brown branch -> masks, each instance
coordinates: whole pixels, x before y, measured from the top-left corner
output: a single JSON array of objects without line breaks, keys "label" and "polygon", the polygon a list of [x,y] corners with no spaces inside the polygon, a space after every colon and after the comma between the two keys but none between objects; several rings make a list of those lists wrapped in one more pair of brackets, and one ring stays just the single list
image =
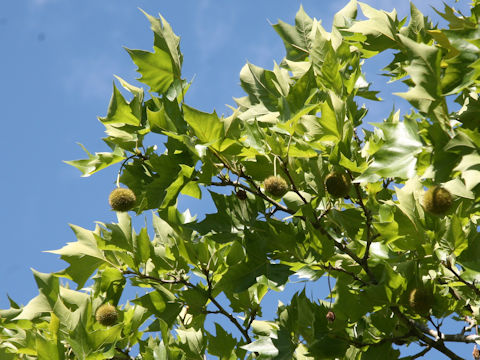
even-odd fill
[{"label": "brown branch", "polygon": [[424,349],[418,353],[414,355],[405,357],[406,358],[402,358],[399,360],[406,359],[404,360],[409,360],[416,359],[422,357],[432,349],[433,348],[429,345],[427,345],[425,349]]},{"label": "brown branch", "polygon": [[293,191],[299,196],[304,203],[305,204],[309,203],[308,202],[299,191],[295,184],[295,183],[290,173],[288,168],[288,164],[286,160],[281,159],[282,165],[282,169],[287,176],[292,186]]},{"label": "brown branch", "polygon": [[474,291],[477,296],[480,296],[480,289],[476,287],[473,283],[467,282],[469,281],[464,280],[458,272],[454,270],[450,263],[445,264],[447,265],[443,265],[451,272],[452,272],[457,279],[468,287],[472,290]]},{"label": "brown branch", "polygon": [[[372,223],[372,216],[370,210],[366,206],[363,201],[359,183],[354,183],[354,187],[357,197],[355,201],[361,208],[363,212],[366,219],[367,242],[364,257],[363,255],[362,261],[366,262],[368,260],[370,248],[371,244],[376,236],[372,237],[373,236]],[[351,172],[348,169],[347,172],[352,182],[355,180]]]},{"label": "brown branch", "polygon": [[[450,287],[448,287],[449,292],[457,301],[461,301],[461,298],[457,293],[454,288]],[[474,311],[470,304],[467,304],[463,306],[466,310],[473,314]],[[439,278],[437,278],[437,280],[440,284],[449,286],[448,285],[447,282],[444,281]]]},{"label": "brown branch", "polygon": [[170,274],[169,276],[174,278],[170,280],[158,278],[153,276],[145,275],[141,273],[135,271],[129,270],[125,270],[121,272],[124,275],[134,275],[142,279],[146,279],[154,281],[158,283],[165,284],[177,284],[181,283],[185,284],[185,280],[180,278],[175,277],[175,276]]},{"label": "brown branch", "polygon": [[215,312],[223,315],[229,319],[232,323],[240,332],[248,343],[251,343],[252,341],[248,333],[248,330],[243,328],[235,317],[224,309],[224,308],[215,298],[212,294],[213,287],[210,276],[208,270],[204,271],[203,272],[206,278],[208,288],[207,292],[209,300],[215,305],[218,310]]},{"label": "brown branch", "polygon": [[246,186],[240,183],[236,183],[220,175],[221,183],[211,183],[211,185],[220,186],[225,186],[229,185],[239,187],[256,195],[262,198],[283,211],[292,215],[296,212],[279,203],[262,192],[260,188],[251,177],[243,172],[243,170],[237,171],[239,170],[235,169],[222,158],[216,151],[212,150],[212,152],[221,162],[225,168],[226,168],[234,174],[246,180],[250,184],[252,188]]},{"label": "brown branch", "polygon": [[370,279],[372,283],[377,284],[378,284],[378,282],[375,276],[371,271],[368,265],[368,261],[363,260],[354,253],[349,249],[342,243],[337,241],[332,237],[328,234],[326,235],[334,242],[334,246],[336,247],[342,252],[347,255],[354,261],[363,268],[363,269]]},{"label": "brown branch", "polygon": [[249,330],[251,326],[257,315],[258,308],[256,308],[251,311],[248,322],[246,328],[247,332]]},{"label": "brown branch", "polygon": [[260,188],[257,187],[255,190],[243,184],[233,182],[233,181],[222,176],[219,176],[221,182],[211,182],[210,185],[217,186],[232,186],[240,188],[253,194],[259,196],[276,207],[280,210],[287,213],[292,215],[296,212],[279,203],[262,192]]},{"label": "brown branch", "polygon": [[369,284],[363,280],[357,276],[357,275],[342,268],[336,267],[335,267],[330,264],[327,266],[319,264],[319,266],[323,268],[326,271],[335,271],[344,273],[350,276],[354,279],[359,282],[364,286],[366,286]]},{"label": "brown branch", "polygon": [[[437,331],[430,329],[424,325],[418,323],[411,319],[410,319],[399,310],[398,307],[391,307],[392,311],[409,327],[418,338],[431,347],[446,355],[451,359],[456,360],[464,360],[453,352],[445,346],[444,341],[458,341],[456,337],[458,335],[448,335],[442,334],[442,338],[437,336],[439,335]],[[464,340],[472,335],[467,336],[463,336]],[[434,339],[430,338],[429,336],[436,338]],[[467,342],[476,342],[474,340]]]}]

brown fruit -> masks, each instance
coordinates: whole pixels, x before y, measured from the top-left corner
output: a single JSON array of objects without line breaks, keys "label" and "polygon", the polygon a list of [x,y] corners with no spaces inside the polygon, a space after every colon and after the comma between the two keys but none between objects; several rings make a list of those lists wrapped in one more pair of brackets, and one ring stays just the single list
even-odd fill
[{"label": "brown fruit", "polygon": [[102,304],[97,310],[95,316],[96,320],[102,325],[106,326],[110,326],[115,325],[118,319],[118,313],[116,307],[110,304]]},{"label": "brown fruit", "polygon": [[330,310],[330,311],[327,312],[326,317],[326,318],[329,323],[333,323],[334,322],[336,317],[334,312]]},{"label": "brown fruit", "polygon": [[335,197],[342,198],[347,196],[350,190],[351,186],[351,182],[350,178],[347,173],[339,172],[334,171],[327,175],[325,179],[325,186],[327,191],[331,196]]},{"label": "brown fruit", "polygon": [[288,190],[288,185],[287,183],[282,177],[278,176],[271,176],[264,180],[264,183],[265,191],[270,194],[276,197],[282,197]]},{"label": "brown fruit", "polygon": [[473,350],[472,355],[475,360],[479,360],[480,358],[480,352],[478,348],[477,349],[477,345],[474,345],[474,349]]},{"label": "brown fruit", "polygon": [[136,197],[132,190],[125,188],[115,188],[110,194],[109,199],[109,203],[113,210],[121,212],[128,211],[134,207],[136,201]]},{"label": "brown fruit", "polygon": [[236,191],[236,195],[238,199],[243,200],[247,199],[247,194],[245,190],[241,189],[240,189]]}]

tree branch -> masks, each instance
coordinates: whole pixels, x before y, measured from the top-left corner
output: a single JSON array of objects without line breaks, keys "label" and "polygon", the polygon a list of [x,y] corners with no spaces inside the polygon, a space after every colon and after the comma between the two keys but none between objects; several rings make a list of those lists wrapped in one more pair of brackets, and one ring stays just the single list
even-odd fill
[{"label": "tree branch", "polygon": [[452,267],[450,263],[445,264],[447,265],[443,265],[451,272],[452,272],[457,279],[468,287],[472,290],[474,291],[477,296],[480,296],[480,289],[475,286],[474,284],[467,281],[463,279],[459,273]]},{"label": "tree branch", "polygon": [[[372,241],[374,240],[372,228],[372,216],[370,211],[365,205],[363,201],[359,183],[354,183],[354,186],[357,197],[355,201],[361,208],[364,214],[366,221],[367,241],[366,246],[365,253],[362,259],[362,261],[366,262],[368,260],[370,248]],[[347,172],[352,182],[355,180],[351,172],[348,169]]]},{"label": "tree branch", "polygon": [[368,286],[367,282],[366,282],[360,278],[355,274],[344,269],[343,268],[335,267],[330,264],[327,266],[319,264],[319,266],[323,268],[326,271],[335,271],[344,273],[350,276],[354,279],[359,282],[364,286]]},{"label": "tree branch", "polygon": [[326,235],[334,242],[334,246],[336,247],[342,252],[347,255],[354,261],[359,265],[361,266],[368,276],[372,282],[372,283],[377,284],[378,282],[375,276],[371,271],[368,265],[368,261],[363,260],[354,253],[343,244],[340,242],[338,242],[332,237],[328,234]]},{"label": "tree branch", "polygon": [[174,278],[170,280],[158,278],[153,276],[145,275],[141,273],[135,271],[129,270],[125,270],[121,272],[124,275],[134,275],[142,279],[146,279],[154,281],[158,283],[165,284],[177,284],[181,283],[185,284],[185,280],[180,278],[178,278],[173,275],[169,274],[170,277]]},{"label": "tree branch", "polygon": [[213,287],[210,276],[208,270],[203,272],[206,277],[208,287],[207,292],[209,300],[216,306],[218,310],[214,312],[223,315],[229,319],[232,323],[240,332],[248,343],[251,343],[252,341],[248,333],[248,330],[243,328],[235,317],[224,309],[224,308],[215,298],[212,294]]},{"label": "tree branch", "polygon": [[280,210],[287,213],[292,215],[296,212],[279,203],[262,192],[260,188],[255,185],[255,190],[254,190],[247,186],[241,183],[236,183],[231,180],[226,178],[222,176],[219,176],[221,182],[211,182],[210,185],[217,186],[232,186],[237,187],[254,194],[262,198],[276,207]]},{"label": "tree branch", "polygon": [[429,345],[427,345],[425,349],[424,349],[420,352],[414,355],[399,359],[401,360],[403,359],[407,360],[411,360],[416,359],[422,357],[432,349],[433,348]]},{"label": "tree branch", "polygon": [[282,165],[282,169],[287,176],[292,186],[293,191],[299,196],[304,203],[305,204],[309,203],[308,202],[299,191],[295,184],[295,183],[289,171],[288,167],[288,163],[282,159],[281,158]]},{"label": "tree branch", "polygon": [[[439,336],[437,331],[430,329],[424,325],[418,323],[411,319],[410,319],[399,310],[398,307],[391,307],[392,311],[411,329],[418,338],[431,347],[446,355],[451,359],[456,360],[464,360],[458,356],[445,346],[444,341],[456,341],[456,335],[448,335],[442,334],[443,339],[437,336]],[[471,335],[462,337],[465,339]],[[434,339],[430,338],[429,336],[436,338]],[[468,342],[474,342],[474,340]]]}]

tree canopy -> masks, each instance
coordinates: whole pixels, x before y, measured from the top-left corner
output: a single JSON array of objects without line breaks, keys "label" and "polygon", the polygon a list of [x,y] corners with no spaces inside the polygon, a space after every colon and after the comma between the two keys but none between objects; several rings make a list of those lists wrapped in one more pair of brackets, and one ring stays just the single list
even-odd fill
[{"label": "tree canopy", "polygon": [[[247,95],[236,99],[229,117],[201,111],[184,103],[185,95],[192,83],[182,77],[180,41],[165,18],[146,14],[154,34],[153,51],[126,49],[139,71],[141,88],[117,77],[106,116],[98,118],[106,128],[108,152],[87,153],[87,159],[67,161],[88,177],[101,170],[110,171],[117,188],[110,194],[109,205],[117,211],[118,223],[98,222],[93,231],[72,225],[76,240],[55,251],[69,266],[56,273],[33,272],[40,294],[23,307],[10,298],[10,309],[0,310],[0,358],[52,360],[143,359],[323,359],[398,359],[404,346],[416,343],[420,351],[402,359],[414,359],[436,350],[451,359],[463,359],[448,347],[453,342],[469,344],[475,358],[479,359],[477,324],[480,319],[480,238],[477,225],[480,220],[480,104],[478,87],[480,83],[480,0],[473,0],[470,14],[462,14],[447,6],[436,10],[446,29],[428,19],[412,3],[410,18],[398,19],[396,11],[386,12],[352,0],[334,16],[330,33],[300,7],[293,25],[280,21],[273,26],[286,47],[286,57],[269,71],[248,62],[240,71],[240,84]],[[379,123],[365,124],[366,100],[381,101],[361,65],[382,52],[393,56],[382,71],[389,80],[403,83],[406,91],[396,94],[411,103],[411,112],[403,114],[395,108]],[[265,319],[262,301],[268,293],[281,292],[293,281],[312,283],[328,278],[328,297],[313,298],[304,291],[296,292],[289,303],[280,303],[275,318]],[[212,199],[216,211],[197,218],[176,208],[179,196]],[[145,217],[149,220],[139,231],[132,226],[132,216]],[[445,332],[444,321],[449,320],[457,332]],[[150,146],[152,136],[163,146]]]}]

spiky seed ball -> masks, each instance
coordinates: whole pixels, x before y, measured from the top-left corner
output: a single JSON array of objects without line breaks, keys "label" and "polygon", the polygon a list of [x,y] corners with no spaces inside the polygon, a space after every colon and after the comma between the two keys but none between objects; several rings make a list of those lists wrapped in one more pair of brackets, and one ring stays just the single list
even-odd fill
[{"label": "spiky seed ball", "polygon": [[288,190],[288,185],[287,183],[282,177],[278,176],[271,176],[264,180],[264,183],[265,191],[270,194],[276,197],[282,197]]},{"label": "spiky seed ball", "polygon": [[236,195],[238,199],[242,200],[246,200],[247,198],[247,194],[245,190],[241,189],[240,189],[236,191]]},{"label": "spiky seed ball", "polygon": [[326,318],[329,323],[333,323],[334,322],[336,317],[335,318],[335,313],[331,310],[327,312],[326,317]]},{"label": "spiky seed ball", "polygon": [[439,215],[443,215],[449,210],[451,206],[453,201],[451,193],[447,190],[439,186],[435,186],[429,189],[428,189],[424,196],[423,201],[423,205],[425,210],[433,214]]},{"label": "spiky seed ball", "polygon": [[421,315],[428,315],[435,301],[433,293],[425,288],[421,287],[419,288],[415,288],[410,292],[409,297],[409,305],[414,312]]},{"label": "spiky seed ball", "polygon": [[96,320],[102,325],[107,326],[111,326],[115,324],[117,322],[118,318],[118,313],[116,307],[110,304],[102,304],[97,310],[95,316]]},{"label": "spiky seed ball", "polygon": [[122,212],[130,210],[134,207],[136,201],[136,197],[132,190],[125,188],[115,188],[110,194],[109,199],[109,203],[113,210]]},{"label": "spiky seed ball", "polygon": [[337,172],[334,171],[327,175],[325,179],[325,186],[327,191],[331,196],[336,197],[342,198],[347,196],[350,190],[351,186],[351,181],[347,173]]}]

